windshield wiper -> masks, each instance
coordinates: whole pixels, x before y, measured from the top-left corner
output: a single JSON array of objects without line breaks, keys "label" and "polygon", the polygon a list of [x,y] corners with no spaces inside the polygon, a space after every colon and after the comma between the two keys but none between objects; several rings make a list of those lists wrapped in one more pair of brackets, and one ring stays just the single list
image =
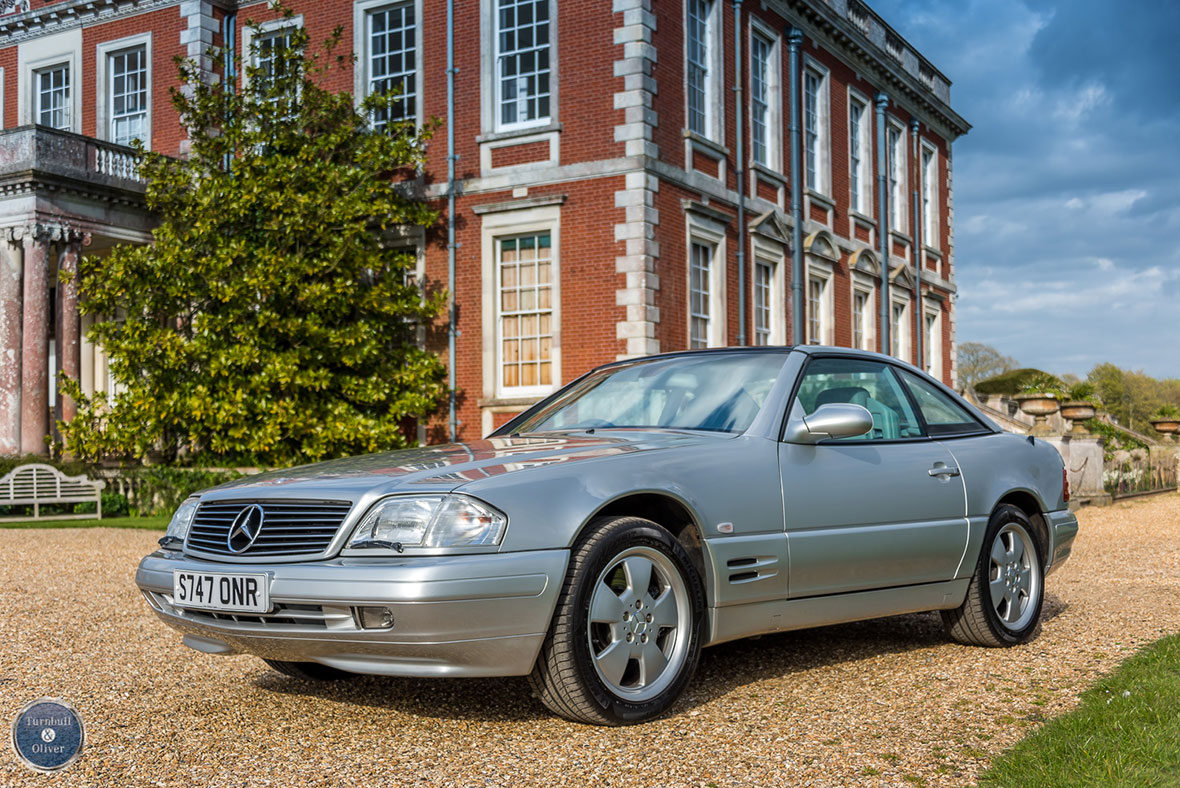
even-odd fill
[{"label": "windshield wiper", "polygon": [[376,539],[369,539],[358,542],[355,542],[348,546],[351,548],[378,548],[394,550],[399,553],[405,552],[402,543],[392,541]]}]

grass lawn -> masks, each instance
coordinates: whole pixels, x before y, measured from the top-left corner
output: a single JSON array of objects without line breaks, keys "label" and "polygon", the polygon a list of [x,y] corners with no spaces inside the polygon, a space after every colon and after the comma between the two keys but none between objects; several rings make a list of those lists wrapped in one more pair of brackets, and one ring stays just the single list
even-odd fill
[{"label": "grass lawn", "polygon": [[1081,706],[1074,711],[1052,721],[997,758],[979,781],[980,787],[1039,788],[1098,786],[1105,788],[1126,788],[1146,786],[1176,786],[1180,781],[1180,634],[1160,640],[1143,649],[1081,696]]},{"label": "grass lawn", "polygon": [[153,530],[166,530],[171,515],[160,515],[158,516],[132,517],[104,517],[103,519],[45,520],[21,522],[10,522],[0,523],[0,527],[7,528],[78,528],[101,527],[123,528]]}]

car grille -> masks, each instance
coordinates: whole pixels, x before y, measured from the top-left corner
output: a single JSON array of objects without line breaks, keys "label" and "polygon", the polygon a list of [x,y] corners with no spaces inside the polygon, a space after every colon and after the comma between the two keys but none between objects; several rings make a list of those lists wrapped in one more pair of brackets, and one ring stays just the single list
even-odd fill
[{"label": "car grille", "polygon": [[[187,550],[230,556],[252,556],[256,557],[286,555],[318,554],[326,550],[351,509],[352,503],[336,501],[261,501],[239,500],[212,502],[201,504],[193,520],[186,542]],[[264,520],[254,543],[241,553],[229,549],[228,538],[235,519],[244,509],[257,503],[263,510]]]}]

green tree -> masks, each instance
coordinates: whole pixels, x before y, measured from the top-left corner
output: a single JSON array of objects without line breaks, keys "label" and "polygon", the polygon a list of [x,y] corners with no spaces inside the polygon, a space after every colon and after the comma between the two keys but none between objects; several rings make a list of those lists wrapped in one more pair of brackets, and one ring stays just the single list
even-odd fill
[{"label": "green tree", "polygon": [[97,323],[89,336],[105,348],[118,386],[117,396],[86,398],[75,381],[66,381],[66,392],[78,402],[78,418],[60,426],[69,449],[82,457],[161,455],[166,461],[190,453],[276,465],[404,446],[407,421],[431,414],[445,393],[442,361],[417,345],[417,331],[440,312],[442,296],[425,299],[411,277],[416,257],[396,240],[433,223],[437,217],[412,190],[429,133],[404,122],[374,132],[368,118],[397,109],[395,95],[371,96],[357,107],[351,94],[322,87],[330,71],[350,67],[352,56],[336,54],[339,29],[319,53],[309,54],[306,33],[294,27],[288,43],[268,49],[261,68],[247,65],[245,87],[238,92],[204,80],[193,62],[178,61],[184,90],[172,90],[172,99],[192,142],[186,159],[145,152],[140,172],[147,179],[147,204],[160,220],[149,246],[118,245],[109,255],[85,257],[78,271],[83,313],[118,318]]},{"label": "green tree", "polygon": [[1003,355],[993,347],[982,343],[972,342],[965,342],[958,345],[957,356],[957,372],[960,384],[973,387],[978,382],[1017,368],[1019,363],[1014,359]]}]

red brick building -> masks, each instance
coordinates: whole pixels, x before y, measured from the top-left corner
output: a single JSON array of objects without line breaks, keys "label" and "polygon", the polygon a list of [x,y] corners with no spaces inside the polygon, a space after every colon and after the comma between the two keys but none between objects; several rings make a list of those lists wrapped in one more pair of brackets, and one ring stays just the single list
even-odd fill
[{"label": "red brick building", "polygon": [[[951,142],[970,128],[950,107],[950,82],[867,6],[856,0],[618,0],[580,4],[555,0],[454,0],[455,279],[458,436],[478,438],[553,388],[608,360],[690,347],[813,342],[887,350],[950,382],[954,379],[954,286]],[[150,227],[127,141],[139,137],[161,152],[184,155],[185,139],[168,99],[176,54],[200,59],[208,46],[232,45],[244,54],[281,41],[285,25],[303,25],[316,43],[340,25],[358,58],[352,73],[329,78],[357,94],[398,86],[406,118],[448,117],[447,3],[442,0],[288,0],[295,17],[286,23],[264,3],[158,0],[0,0],[0,185],[0,453],[43,450],[52,409],[69,418],[49,384],[58,368],[81,378],[85,391],[109,391],[103,353],[87,343],[70,285],[57,286],[57,272],[118,242],[147,242]],[[423,282],[448,287],[446,239],[413,238]],[[448,192],[446,128],[430,143],[428,194],[445,208]]]}]

